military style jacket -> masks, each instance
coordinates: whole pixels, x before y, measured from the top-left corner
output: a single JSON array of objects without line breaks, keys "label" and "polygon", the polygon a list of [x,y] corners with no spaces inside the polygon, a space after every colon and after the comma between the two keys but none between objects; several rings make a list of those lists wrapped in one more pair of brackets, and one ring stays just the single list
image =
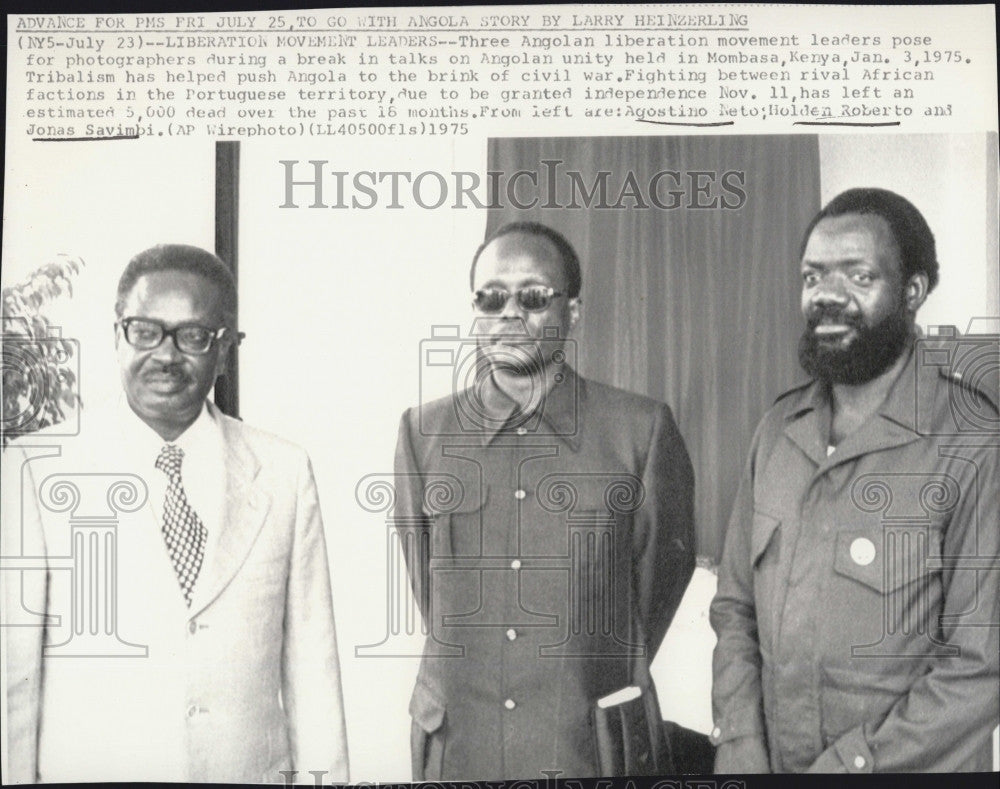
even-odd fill
[{"label": "military style jacket", "polygon": [[[990,733],[999,720],[998,627],[1000,620],[1000,540],[997,413],[995,394],[951,374],[945,355],[919,341],[876,415],[828,454],[830,404],[826,388],[815,381],[784,394],[764,417],[756,432],[730,523],[710,618],[719,640],[714,655],[714,742],[756,737],[767,747],[772,771],[949,771],[990,769]],[[997,371],[995,360],[982,369]]]},{"label": "military style jacket", "polygon": [[397,446],[395,523],[404,546],[411,580],[429,633],[410,707],[413,723],[414,780],[493,779],[596,776],[598,772],[593,717],[595,700],[633,684],[649,686],[648,666],[678,606],[694,567],[693,473],[685,446],[667,405],[582,379],[568,368],[535,414],[524,414],[490,382],[404,413]]}]

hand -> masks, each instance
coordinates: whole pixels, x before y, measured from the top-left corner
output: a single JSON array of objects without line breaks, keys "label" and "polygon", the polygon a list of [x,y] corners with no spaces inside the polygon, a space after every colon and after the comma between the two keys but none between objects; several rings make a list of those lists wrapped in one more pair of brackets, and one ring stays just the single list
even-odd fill
[{"label": "hand", "polygon": [[724,742],[717,747],[714,768],[714,773],[719,774],[771,773],[768,751],[761,737],[747,736]]}]

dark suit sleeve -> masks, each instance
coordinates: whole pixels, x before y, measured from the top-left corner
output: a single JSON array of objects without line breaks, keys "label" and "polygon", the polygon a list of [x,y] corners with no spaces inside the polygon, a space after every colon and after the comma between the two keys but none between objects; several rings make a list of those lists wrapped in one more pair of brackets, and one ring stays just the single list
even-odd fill
[{"label": "dark suit sleeve", "polygon": [[693,469],[682,437],[668,406],[662,405],[656,412],[648,453],[642,475],[645,499],[636,515],[637,567],[636,579],[641,621],[648,646],[650,662],[661,643],[686,589],[695,566],[694,529],[694,478]]},{"label": "dark suit sleeve", "polygon": [[718,638],[713,657],[713,676],[712,695],[714,727],[711,740],[717,747],[716,772],[765,772],[769,770],[764,723],[761,676],[761,662],[753,582],[753,573],[750,542],[754,508],[753,491],[753,471],[763,425],[763,421],[755,434],[741,480],[726,533],[722,560],[719,567],[717,592],[710,606],[710,622]]},{"label": "dark suit sleeve", "polygon": [[401,418],[394,462],[394,477],[395,499],[393,517],[406,563],[414,596],[426,621],[429,609],[429,592],[430,521],[423,510],[423,478],[414,453],[411,431],[413,411],[409,408]]}]

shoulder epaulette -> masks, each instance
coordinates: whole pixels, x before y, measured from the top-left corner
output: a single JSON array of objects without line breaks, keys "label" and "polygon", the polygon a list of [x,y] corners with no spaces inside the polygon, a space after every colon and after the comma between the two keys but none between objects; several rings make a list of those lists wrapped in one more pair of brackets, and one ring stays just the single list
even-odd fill
[{"label": "shoulder epaulette", "polygon": [[1000,375],[988,376],[979,376],[972,380],[967,376],[963,376],[961,372],[946,368],[942,366],[938,368],[940,376],[955,385],[961,386],[968,391],[986,400],[999,415],[1000,413]]}]

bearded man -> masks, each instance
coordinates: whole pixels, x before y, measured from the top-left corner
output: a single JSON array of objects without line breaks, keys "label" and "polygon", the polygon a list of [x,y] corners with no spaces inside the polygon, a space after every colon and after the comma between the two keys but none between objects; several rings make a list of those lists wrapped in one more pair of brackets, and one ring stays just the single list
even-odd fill
[{"label": "bearded man", "polygon": [[[998,719],[997,625],[1000,620],[997,397],[985,378],[968,381],[943,362],[954,349],[919,338],[914,317],[939,278],[934,238],[923,216],[909,201],[884,189],[862,188],[841,193],[818,214],[805,233],[801,257],[802,309],[807,324],[799,346],[799,360],[812,380],[781,395],[756,430],[727,533],[711,620],[718,637],[713,662],[713,709],[717,772],[836,772],[977,771],[990,769],[990,734]],[[973,399],[987,418],[969,422],[962,410]]]}]

